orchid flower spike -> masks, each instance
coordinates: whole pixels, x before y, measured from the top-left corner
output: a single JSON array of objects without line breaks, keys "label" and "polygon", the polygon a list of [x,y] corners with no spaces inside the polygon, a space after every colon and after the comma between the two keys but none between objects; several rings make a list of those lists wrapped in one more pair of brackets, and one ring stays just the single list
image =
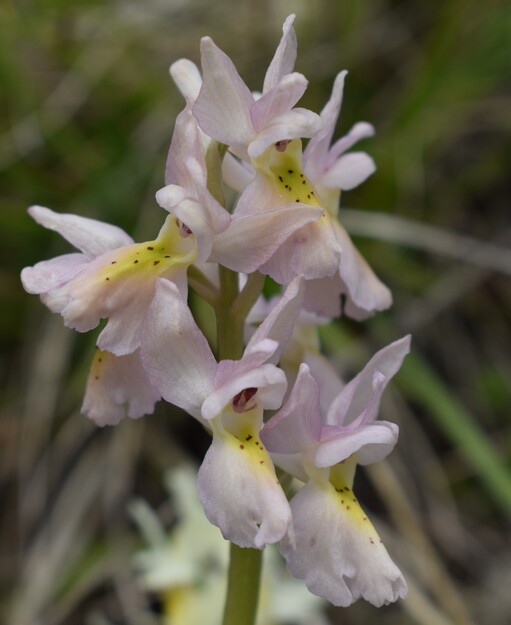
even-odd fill
[{"label": "orchid flower spike", "polygon": [[171,282],[158,281],[156,295],[148,313],[147,331],[141,348],[144,366],[153,385],[166,400],[184,409],[212,431],[213,439],[199,472],[198,481],[199,497],[209,520],[220,528],[224,537],[242,547],[263,548],[265,544],[277,542],[287,533],[291,532],[291,515],[289,505],[275,474],[273,463],[259,437],[263,422],[263,409],[275,410],[281,405],[287,386],[285,374],[275,366],[285,343],[289,340],[303,297],[303,283],[297,280],[290,284],[280,303],[253,335],[239,361],[223,360],[217,363],[205,338],[197,326],[185,301]]},{"label": "orchid flower spike", "polygon": [[382,460],[394,448],[398,435],[398,427],[392,423],[377,420],[382,393],[390,380],[397,372],[409,350],[410,338],[406,337],[379,351],[365,367],[333,400],[326,412],[321,408],[319,380],[312,378],[308,365],[302,364],[295,384],[285,405],[263,428],[261,439],[279,467],[306,483],[291,500],[294,535],[281,541],[280,547],[292,575],[303,580],[312,592],[339,606],[347,606],[362,597],[378,607],[406,596],[406,584],[400,571],[390,558],[375,529],[355,497],[352,490],[356,463],[368,464]]}]

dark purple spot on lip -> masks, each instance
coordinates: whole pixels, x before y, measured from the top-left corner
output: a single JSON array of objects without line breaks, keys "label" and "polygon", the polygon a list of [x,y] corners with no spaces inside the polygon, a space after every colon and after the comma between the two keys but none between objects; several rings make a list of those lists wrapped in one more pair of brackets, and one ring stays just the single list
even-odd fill
[{"label": "dark purple spot on lip", "polygon": [[159,264],[160,261],[159,260],[155,260],[153,263],[154,267],[155,266],[158,264]]},{"label": "dark purple spot on lip", "polygon": [[135,260],[133,261],[135,265],[136,264],[140,261],[138,260]]},{"label": "dark purple spot on lip", "polygon": [[153,249],[154,251],[154,247],[150,246],[148,246],[147,249],[148,250],[152,251]]}]

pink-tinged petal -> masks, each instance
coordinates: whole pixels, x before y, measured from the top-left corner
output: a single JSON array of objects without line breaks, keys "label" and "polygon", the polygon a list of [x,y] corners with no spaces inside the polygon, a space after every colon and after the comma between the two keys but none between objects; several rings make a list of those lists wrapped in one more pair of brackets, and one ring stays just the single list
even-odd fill
[{"label": "pink-tinged petal", "polygon": [[321,436],[321,442],[316,452],[314,463],[317,467],[330,467],[349,458],[353,454],[357,453],[357,463],[365,465],[381,461],[392,451],[398,441],[399,429],[396,424],[384,421],[378,421],[355,429],[347,428],[341,428],[334,426],[327,426],[322,429]]},{"label": "pink-tinged petal", "polygon": [[267,70],[264,81],[263,88],[263,93],[267,92],[278,84],[282,77],[292,72],[296,61],[297,49],[296,33],[293,27],[293,23],[296,16],[293,13],[286,18],[283,27],[283,34],[274,56]]},{"label": "pink-tinged petal", "polygon": [[276,341],[268,339],[262,339],[256,344],[253,343],[247,346],[241,360],[223,360],[219,362],[215,375],[215,387],[219,388],[230,383],[236,377],[244,376],[267,362],[273,355],[279,346]]},{"label": "pink-tinged petal", "polygon": [[[345,290],[345,286],[338,273],[333,276],[306,281],[303,306],[305,310],[315,313],[320,316],[329,319],[338,318],[341,314],[341,293]],[[341,254],[341,263],[343,258]]]},{"label": "pink-tinged petal", "polygon": [[278,363],[282,352],[291,338],[297,317],[301,309],[305,287],[303,279],[295,278],[289,285],[278,302],[268,314],[260,326],[255,331],[247,345],[247,350],[260,341],[264,339],[271,339],[277,342],[279,346],[275,353],[268,361],[274,364]]},{"label": "pink-tinged petal", "polygon": [[154,297],[146,318],[145,331],[141,347],[142,361],[152,383],[164,399],[184,409],[195,417],[200,419],[200,407],[204,401],[214,390],[213,382],[216,368],[216,362],[206,339],[195,322],[186,302],[174,284],[164,280],[158,280]]},{"label": "pink-tinged petal", "polygon": [[234,218],[229,227],[217,236],[213,244],[211,260],[238,272],[251,273],[260,268],[293,233],[304,225],[321,217],[322,211],[321,207],[298,204],[290,204],[263,214]]},{"label": "pink-tinged petal", "polygon": [[280,82],[255,102],[251,109],[251,118],[255,130],[259,132],[276,117],[289,111],[298,101],[302,96],[307,88],[308,82],[306,78],[301,74],[297,72],[284,76]]},{"label": "pink-tinged petal", "polygon": [[84,332],[96,327],[102,318],[108,318],[109,322],[98,339],[98,346],[119,356],[126,355],[139,347],[145,314],[152,300],[155,281],[159,276],[180,283],[181,288],[186,288],[186,268],[196,259],[196,247],[193,239],[181,237],[174,217],[169,216],[155,241],[127,246],[105,253],[91,261],[84,269],[68,282],[41,295],[41,300],[54,312],[60,313],[68,327]]},{"label": "pink-tinged petal", "polygon": [[345,190],[353,189],[367,179],[376,169],[375,163],[371,157],[363,152],[354,152],[342,156],[332,165],[320,179],[320,185],[332,188],[337,188]]},{"label": "pink-tinged petal", "polygon": [[77,249],[92,257],[96,256],[119,247],[133,244],[133,239],[121,229],[115,226],[92,219],[70,214],[60,214],[41,206],[32,206],[27,210],[35,221],[46,228],[57,232]]},{"label": "pink-tinged petal", "polygon": [[326,164],[326,169],[330,168],[335,162],[339,156],[349,149],[360,140],[374,136],[375,130],[371,124],[367,122],[357,122],[346,135],[338,139],[330,148]]},{"label": "pink-tinged petal", "polygon": [[320,117],[317,114],[302,108],[296,108],[276,116],[268,123],[248,145],[248,155],[253,159],[259,156],[271,145],[283,140],[290,140],[311,137],[318,131],[321,125]]},{"label": "pink-tinged petal", "polygon": [[192,158],[201,163],[204,170],[205,177],[204,147],[201,132],[197,125],[197,121],[193,116],[188,108],[185,108],[178,116],[176,120],[166,163],[165,176],[165,184],[176,184],[186,188],[190,195],[194,187],[194,181],[187,165],[188,158]]},{"label": "pink-tinged petal", "polygon": [[245,389],[258,388],[256,396],[258,405],[265,409],[273,410],[280,407],[287,388],[287,382],[284,372],[271,364],[265,364],[253,369],[239,374],[233,379],[219,387],[208,396],[202,405],[201,412],[203,418],[208,421],[219,415],[232,401],[235,396]]},{"label": "pink-tinged petal", "polygon": [[316,447],[319,442],[321,423],[318,385],[311,375],[307,365],[302,364],[290,395],[283,407],[265,424],[261,433],[261,439],[269,452],[279,454],[294,454],[301,453],[305,454]]},{"label": "pink-tinged petal", "polygon": [[211,137],[227,145],[247,145],[255,135],[250,116],[250,109],[254,102],[253,96],[241,78],[229,57],[215,45],[209,37],[204,37],[201,41],[201,59],[203,74],[203,84],[192,110],[202,130]]},{"label": "pink-tinged petal", "polygon": [[258,440],[257,433],[253,434],[250,439],[242,442],[227,432],[222,430],[221,434],[214,433],[212,444],[207,452],[198,475],[198,486],[199,498],[209,521],[219,527],[224,537],[242,547],[262,549],[265,545],[277,542],[288,532],[291,524],[291,515],[289,505],[275,474],[273,464],[268,454]]},{"label": "pink-tinged petal", "polygon": [[[406,355],[410,350],[410,334],[378,351],[360,373],[347,384],[332,404],[326,417],[326,425],[347,426],[355,421],[360,415],[365,414],[364,424],[376,419],[381,396],[388,383],[399,370]],[[370,411],[366,409],[371,406]]]},{"label": "pink-tinged petal", "polygon": [[24,268],[21,273],[21,278],[24,289],[28,292],[34,294],[41,294],[47,291],[57,288],[75,277],[90,262],[90,258],[83,254],[79,253],[68,254],[45,261],[41,261],[34,266]]},{"label": "pink-tinged petal", "polygon": [[332,364],[325,356],[320,353],[313,353],[309,351],[305,351],[304,358],[304,362],[308,365],[312,376],[318,384],[320,393],[319,394],[320,400],[321,414],[326,414],[333,401],[343,389],[344,385],[335,368]]},{"label": "pink-tinged petal", "polygon": [[259,268],[260,272],[269,275],[276,281],[282,284],[288,284],[295,276],[301,276],[308,280],[330,276],[338,272],[342,248],[337,237],[333,222],[324,211],[321,218],[295,231],[266,263]]},{"label": "pink-tinged petal", "polygon": [[341,108],[345,78],[348,72],[344,70],[337,75],[334,84],[331,97],[323,109],[320,115],[322,123],[321,129],[316,135],[312,137],[307,147],[304,152],[304,165],[306,174],[315,180],[319,179],[324,172],[327,166],[327,157],[330,145]]},{"label": "pink-tinged petal", "polygon": [[226,184],[239,193],[243,193],[253,179],[255,174],[251,166],[236,159],[229,151],[225,156],[222,163],[222,172],[223,178]]},{"label": "pink-tinged petal", "polygon": [[179,59],[170,66],[169,72],[174,82],[185,99],[188,106],[193,105],[199,93],[202,83],[202,78],[196,64],[187,59]]},{"label": "pink-tinged petal", "polygon": [[155,404],[160,398],[160,393],[152,386],[142,365],[138,351],[126,356],[118,357],[98,349],[94,356],[89,375],[81,412],[101,426],[118,424],[124,417],[137,418],[153,412]]},{"label": "pink-tinged petal", "polygon": [[351,493],[338,492],[329,484],[318,484],[310,482],[298,492],[291,502],[295,534],[294,538],[295,548],[287,539],[281,542],[280,549],[286,560],[289,570],[293,576],[304,581],[311,592],[326,599],[335,605],[347,607],[361,597],[378,607],[388,604],[406,596],[407,588],[403,576],[388,554],[373,526]]},{"label": "pink-tinged petal", "polygon": [[362,320],[370,316],[376,311],[386,310],[392,303],[392,295],[388,288],[381,282],[355,247],[346,231],[340,224],[336,223],[336,232],[343,251],[340,266],[340,277],[344,284],[343,292],[347,293],[347,299],[344,309],[346,315],[357,320]]}]

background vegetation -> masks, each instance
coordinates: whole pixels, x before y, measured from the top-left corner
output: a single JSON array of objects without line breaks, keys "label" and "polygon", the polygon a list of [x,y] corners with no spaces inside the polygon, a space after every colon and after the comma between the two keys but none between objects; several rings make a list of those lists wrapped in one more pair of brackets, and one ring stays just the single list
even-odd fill
[{"label": "background vegetation", "polygon": [[179,0],[116,1],[6,0],[0,4],[0,169],[2,196],[0,215],[0,322],[1,364],[0,479],[3,505],[0,514],[0,612],[10,625],[98,623],[152,623],[148,600],[136,586],[129,558],[140,540],[126,513],[128,500],[141,494],[171,518],[161,479],[162,470],[188,455],[199,460],[209,441],[192,421],[162,405],[152,417],[101,431],[78,414],[95,337],[71,333],[20,287],[19,269],[69,249],[58,237],[32,223],[25,208],[34,203],[119,224],[140,240],[153,235],[164,217],[152,198],[163,182],[163,169],[174,120],[183,103],[167,74],[169,63],[183,56],[198,61],[198,37],[209,33],[234,60],[250,87],[258,88],[279,37],[283,17],[295,11],[300,53],[297,68],[311,80],[303,105],[318,110],[328,98],[335,73],[347,67],[349,72],[339,133],[360,119],[373,122],[378,135],[363,145],[377,161],[378,171],[365,185],[343,196],[344,219],[370,263],[395,293],[394,309],[362,325],[343,320],[321,332],[324,346],[343,373],[350,374],[385,343],[409,331],[414,335],[413,352],[386,398],[384,414],[401,425],[400,444],[390,460],[357,475],[359,498],[378,515],[384,540],[409,579],[409,600],[379,611],[363,603],[331,614],[332,622],[435,625],[508,624],[511,615],[510,520],[511,240],[509,213],[511,131],[511,6],[504,1],[451,0],[423,3],[418,0],[301,1]]}]

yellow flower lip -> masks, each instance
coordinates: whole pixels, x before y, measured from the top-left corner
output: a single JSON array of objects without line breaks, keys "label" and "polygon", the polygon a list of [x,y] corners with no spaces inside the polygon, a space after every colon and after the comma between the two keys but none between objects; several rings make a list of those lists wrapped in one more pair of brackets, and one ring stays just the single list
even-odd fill
[{"label": "yellow flower lip", "polygon": [[193,237],[182,237],[180,225],[175,217],[170,215],[167,219],[158,236],[155,240],[119,248],[117,257],[99,271],[98,278],[106,282],[119,280],[135,273],[141,276],[146,275],[164,275],[170,270],[176,267],[193,263],[197,256],[197,247]]},{"label": "yellow flower lip", "polygon": [[302,145],[300,139],[278,142],[268,148],[264,154],[254,161],[256,168],[265,173],[275,186],[276,194],[286,203],[294,202],[314,206],[321,206],[316,190],[302,170]]}]

